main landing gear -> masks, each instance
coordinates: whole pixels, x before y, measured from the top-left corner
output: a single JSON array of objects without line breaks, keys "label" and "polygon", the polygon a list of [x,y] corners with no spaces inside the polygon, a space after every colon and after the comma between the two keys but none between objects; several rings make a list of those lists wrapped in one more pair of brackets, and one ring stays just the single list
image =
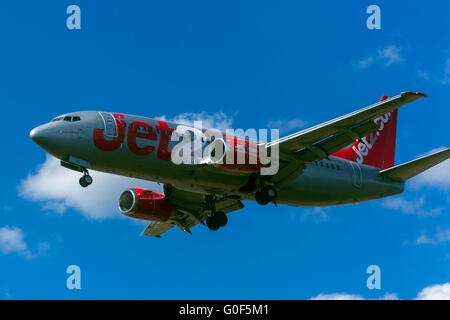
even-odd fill
[{"label": "main landing gear", "polygon": [[215,231],[217,230],[221,227],[223,227],[227,224],[228,220],[228,219],[225,213],[220,211],[218,212],[216,212],[206,219],[206,224],[209,229]]},{"label": "main landing gear", "polygon": [[79,180],[80,185],[84,188],[85,188],[92,184],[93,180],[91,176],[90,176],[88,171],[86,170],[83,175]]},{"label": "main landing gear", "polygon": [[216,199],[214,195],[209,195],[205,197],[206,207],[207,209],[211,210],[211,214],[210,215],[206,220],[206,224],[209,229],[213,231],[215,231],[222,227],[223,227],[227,224],[228,220],[228,219],[225,213],[221,211],[216,212],[216,207],[215,203]]},{"label": "main landing gear", "polygon": [[276,203],[277,193],[276,189],[273,186],[267,185],[261,189],[255,192],[255,200],[261,205],[265,205],[269,203],[269,202],[273,202]]}]

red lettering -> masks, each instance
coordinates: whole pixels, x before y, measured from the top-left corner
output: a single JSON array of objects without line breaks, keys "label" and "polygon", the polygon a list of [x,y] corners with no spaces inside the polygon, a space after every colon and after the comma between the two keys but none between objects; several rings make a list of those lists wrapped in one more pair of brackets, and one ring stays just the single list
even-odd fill
[{"label": "red lettering", "polygon": [[173,128],[169,128],[166,122],[162,121],[158,121],[159,125],[155,127],[160,130],[160,140],[158,149],[157,153],[157,157],[162,160],[167,160],[165,161],[171,160],[171,153],[168,149],[168,147],[170,139],[171,134],[174,130]]},{"label": "red lettering", "polygon": [[[136,142],[137,138],[152,140],[157,141],[157,136],[155,131],[154,133],[153,127],[145,122],[136,121],[131,123],[129,127],[128,132],[127,140],[128,146],[131,152],[139,156],[144,156],[152,153],[155,148],[156,147],[148,145],[144,147],[139,147]],[[144,128],[146,128],[146,132],[138,132],[137,126]]]},{"label": "red lettering", "polygon": [[116,130],[119,132],[115,132],[116,137],[110,140],[106,140],[104,136],[104,129],[94,128],[93,133],[93,138],[95,146],[101,150],[106,151],[113,151],[119,148],[123,141],[125,136],[124,116],[121,114],[114,114],[116,125]]}]

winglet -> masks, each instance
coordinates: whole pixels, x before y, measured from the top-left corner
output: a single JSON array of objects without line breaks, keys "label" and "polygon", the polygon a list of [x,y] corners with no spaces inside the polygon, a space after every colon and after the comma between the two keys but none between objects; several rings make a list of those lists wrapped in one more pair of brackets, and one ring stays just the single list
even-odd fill
[{"label": "winglet", "polygon": [[408,91],[404,92],[406,94],[410,94],[424,97],[428,97],[425,93],[417,92]]}]

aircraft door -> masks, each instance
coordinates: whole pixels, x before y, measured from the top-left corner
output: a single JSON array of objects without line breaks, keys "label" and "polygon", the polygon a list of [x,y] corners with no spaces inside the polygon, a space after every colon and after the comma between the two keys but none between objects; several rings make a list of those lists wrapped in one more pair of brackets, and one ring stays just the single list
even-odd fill
[{"label": "aircraft door", "polygon": [[352,168],[353,172],[354,182],[354,186],[358,188],[361,188],[362,184],[362,173],[360,165],[358,163],[350,161],[350,164]]},{"label": "aircraft door", "polygon": [[99,112],[99,113],[102,118],[104,125],[104,136],[110,138],[116,138],[118,135],[116,122],[112,114],[111,113],[103,112]]}]

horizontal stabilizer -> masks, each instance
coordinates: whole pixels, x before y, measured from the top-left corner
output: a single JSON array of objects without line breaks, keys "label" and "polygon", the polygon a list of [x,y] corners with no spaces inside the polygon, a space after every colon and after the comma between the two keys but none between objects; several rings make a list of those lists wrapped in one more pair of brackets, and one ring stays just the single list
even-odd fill
[{"label": "horizontal stabilizer", "polygon": [[450,150],[448,147],[447,149],[440,151],[400,165],[387,169],[380,171],[380,175],[386,178],[399,181],[405,181],[436,165],[450,158]]}]

